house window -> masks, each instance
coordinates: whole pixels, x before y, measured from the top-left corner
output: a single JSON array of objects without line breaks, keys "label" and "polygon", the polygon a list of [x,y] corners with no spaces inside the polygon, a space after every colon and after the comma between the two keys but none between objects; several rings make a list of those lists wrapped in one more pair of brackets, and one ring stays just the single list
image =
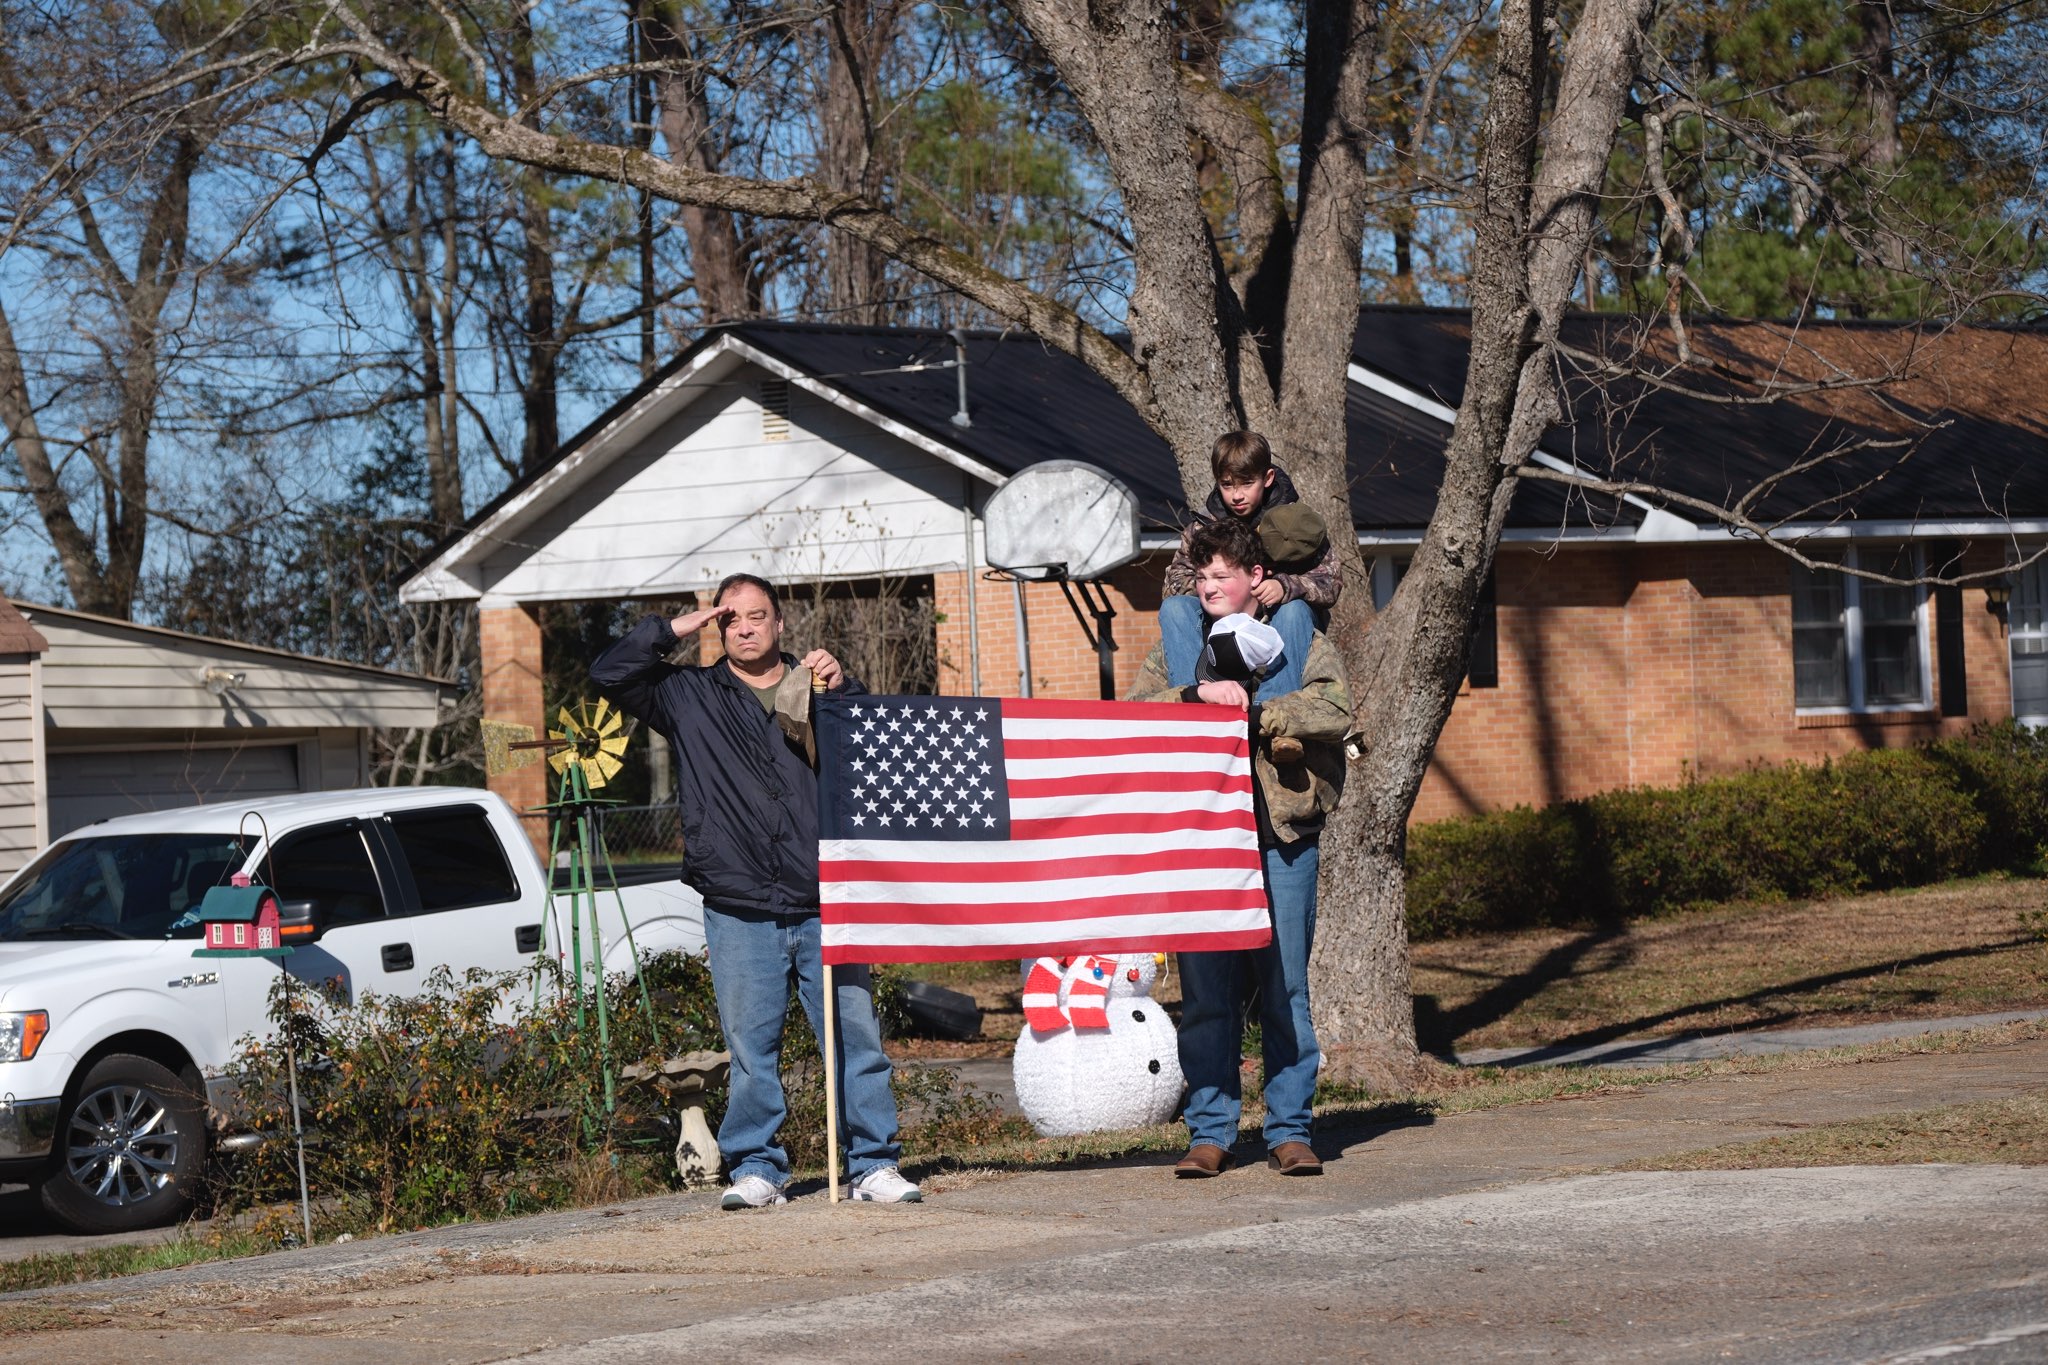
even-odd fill
[{"label": "house window", "polygon": [[[1499,659],[1496,572],[1491,569],[1482,584],[1473,619],[1469,646],[1466,684],[1473,688],[1489,689],[1499,687]],[[1407,572],[1412,559],[1383,554],[1373,559],[1371,577],[1375,611],[1384,611]]]},{"label": "house window", "polygon": [[[1923,584],[1890,585],[1831,570],[1795,566],[1792,572],[1792,599],[1795,706],[1800,710],[1856,711],[1921,708],[1930,704],[1926,641],[1926,591]],[[1907,579],[1922,573],[1920,551],[1914,546],[1876,548],[1851,546],[1844,553],[1843,564]]]}]

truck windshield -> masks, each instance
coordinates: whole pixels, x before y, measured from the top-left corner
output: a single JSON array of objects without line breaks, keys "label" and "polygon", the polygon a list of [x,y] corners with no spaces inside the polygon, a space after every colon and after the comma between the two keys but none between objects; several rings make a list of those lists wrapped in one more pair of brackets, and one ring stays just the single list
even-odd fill
[{"label": "truck windshield", "polygon": [[244,863],[246,846],[236,834],[165,834],[84,837],[54,844],[0,895],[0,942],[44,938],[197,938],[200,933],[198,910],[208,888],[223,883]]}]

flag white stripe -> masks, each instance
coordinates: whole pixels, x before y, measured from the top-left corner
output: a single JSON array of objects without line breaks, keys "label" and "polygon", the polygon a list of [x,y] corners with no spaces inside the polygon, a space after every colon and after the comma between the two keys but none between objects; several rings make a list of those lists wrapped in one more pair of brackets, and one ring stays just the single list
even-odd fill
[{"label": "flag white stripe", "polygon": [[1101,940],[1135,938],[1161,939],[1176,935],[1256,931],[1268,927],[1267,912],[1263,907],[1249,910],[1203,911],[1184,914],[1112,915],[1082,919],[1049,921],[1010,921],[989,924],[867,923],[824,922],[821,926],[823,944],[834,947],[986,947],[1056,942],[1080,944]]},{"label": "flag white stripe", "polygon": [[1012,820],[1098,816],[1139,813],[1170,814],[1185,812],[1243,812],[1248,806],[1248,794],[1215,792],[1129,792],[1125,793],[1094,793],[1049,797],[1011,797]]},{"label": "flag white stripe", "polygon": [[1011,758],[1005,766],[1011,780],[1047,779],[1110,773],[1190,772],[1218,774],[1224,776],[1246,776],[1251,770],[1249,758],[1234,756],[1175,753],[1090,756],[1086,755],[1049,759]]},{"label": "flag white stripe", "polygon": [[1252,870],[1198,868],[1179,871],[1009,882],[963,881],[875,882],[855,879],[828,881],[821,885],[822,898],[840,904],[935,904],[1004,902],[1021,898],[1043,903],[1165,892],[1186,893],[1257,890],[1264,884],[1260,873]]},{"label": "flag white stripe", "polygon": [[973,865],[1053,862],[1089,856],[1126,855],[1232,848],[1256,850],[1258,840],[1254,830],[1205,830],[1189,829],[1143,835],[1086,835],[1006,841],[961,841],[857,839],[825,839],[820,843],[820,859],[827,862],[876,862]]},{"label": "flag white stripe", "polygon": [[1109,720],[1028,718],[1005,715],[1001,734],[1005,740],[1082,741],[1119,740],[1138,738],[1203,738],[1246,739],[1246,720],[1239,712],[1216,719],[1199,718],[1163,720]]}]

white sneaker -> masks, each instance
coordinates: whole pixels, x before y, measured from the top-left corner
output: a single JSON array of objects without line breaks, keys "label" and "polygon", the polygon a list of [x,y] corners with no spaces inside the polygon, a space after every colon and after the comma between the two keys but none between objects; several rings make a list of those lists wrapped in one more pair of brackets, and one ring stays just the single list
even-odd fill
[{"label": "white sneaker", "polygon": [[739,1177],[721,1198],[721,1209],[729,1211],[786,1204],[787,1200],[782,1188],[760,1176],[751,1174]]},{"label": "white sneaker", "polygon": [[850,1198],[859,1201],[894,1203],[922,1203],[922,1193],[920,1187],[904,1178],[895,1165],[875,1167],[851,1186]]}]

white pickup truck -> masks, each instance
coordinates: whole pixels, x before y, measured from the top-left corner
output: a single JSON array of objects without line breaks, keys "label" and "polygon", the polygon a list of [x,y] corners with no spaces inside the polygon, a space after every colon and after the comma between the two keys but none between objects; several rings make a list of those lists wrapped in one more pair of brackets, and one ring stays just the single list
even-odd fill
[{"label": "white pickup truck", "polygon": [[[349,995],[417,993],[435,966],[510,971],[566,944],[566,907],[555,921],[546,874],[511,809],[491,792],[453,788],[355,790],[185,808],[103,821],[67,834],[0,888],[0,1183],[32,1183],[53,1219],[78,1232],[119,1231],[166,1221],[187,1212],[213,1130],[224,1121],[237,1039],[268,1033],[267,1001],[281,964],[269,958],[199,958],[198,907],[208,889],[245,870],[277,891],[288,920],[304,927],[283,967],[302,980],[338,983]],[[703,949],[702,902],[668,870],[599,900],[606,969],[623,972],[633,964],[622,917],[640,953]]]}]

